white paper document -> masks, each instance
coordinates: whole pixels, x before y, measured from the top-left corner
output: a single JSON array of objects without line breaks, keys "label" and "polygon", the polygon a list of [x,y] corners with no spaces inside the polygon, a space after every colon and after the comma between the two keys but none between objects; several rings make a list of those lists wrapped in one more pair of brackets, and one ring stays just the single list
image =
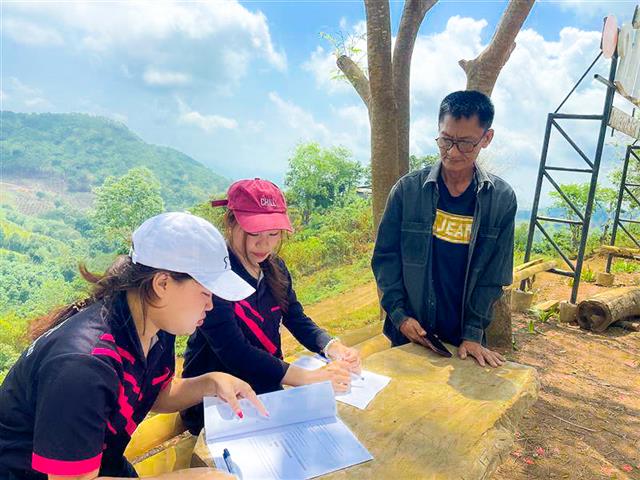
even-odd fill
[{"label": "white paper document", "polygon": [[[269,418],[262,417],[246,399],[240,401],[245,418],[239,419],[228,405],[215,397],[204,397],[205,438],[216,467],[224,471],[229,471],[242,480],[265,479],[309,479],[370,460],[372,456],[349,429],[337,416],[336,405],[330,381],[258,395],[269,412]],[[222,455],[226,448],[231,455],[226,462]]]},{"label": "white paper document", "polygon": [[[336,399],[342,402],[364,410],[380,391],[385,388],[391,379],[389,377],[363,370],[359,376],[352,374],[351,385],[350,391],[335,395]],[[292,363],[301,368],[309,370],[314,370],[325,366],[327,362],[324,358],[317,356],[302,356]]]}]

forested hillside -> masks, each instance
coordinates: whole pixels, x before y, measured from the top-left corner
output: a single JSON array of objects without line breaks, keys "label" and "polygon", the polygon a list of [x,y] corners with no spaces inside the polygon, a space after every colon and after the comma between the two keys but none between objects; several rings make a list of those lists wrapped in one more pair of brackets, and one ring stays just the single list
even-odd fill
[{"label": "forested hillside", "polygon": [[[162,186],[161,193],[166,206],[171,209],[180,208],[206,199],[210,193],[224,190],[229,182],[189,156],[172,148],[148,144],[126,127],[123,123],[105,118],[83,114],[28,114],[3,111],[2,116],[2,131],[0,139],[0,153],[2,160],[2,181],[28,187],[34,185],[41,191],[48,191],[74,199],[75,194],[90,193],[94,187],[100,186],[108,176],[121,176],[132,168],[144,166],[152,170]],[[84,202],[76,202],[82,207]]]}]

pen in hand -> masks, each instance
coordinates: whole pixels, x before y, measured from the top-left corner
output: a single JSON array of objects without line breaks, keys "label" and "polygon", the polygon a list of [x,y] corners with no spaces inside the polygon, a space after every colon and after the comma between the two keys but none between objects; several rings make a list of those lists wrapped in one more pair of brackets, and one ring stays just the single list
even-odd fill
[{"label": "pen in hand", "polygon": [[[364,378],[361,374],[357,374],[353,372],[350,372],[351,378],[353,380],[364,380]],[[318,356],[319,359],[328,364],[333,360],[327,357]],[[334,360],[343,360],[342,356],[337,356]]]},{"label": "pen in hand", "polygon": [[228,470],[230,474],[236,475],[237,473],[233,465],[233,462],[231,458],[229,450],[225,448],[223,451],[223,459]]}]

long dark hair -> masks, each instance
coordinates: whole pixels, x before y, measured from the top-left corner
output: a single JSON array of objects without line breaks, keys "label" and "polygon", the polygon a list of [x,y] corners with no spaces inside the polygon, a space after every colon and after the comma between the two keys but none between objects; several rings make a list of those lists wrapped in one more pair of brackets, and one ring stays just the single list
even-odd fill
[{"label": "long dark hair", "polygon": [[29,337],[34,340],[50,329],[58,325],[82,309],[98,301],[103,301],[108,308],[119,292],[134,290],[138,293],[142,306],[143,317],[146,317],[147,305],[152,305],[158,299],[153,289],[153,279],[156,273],[165,272],[178,282],[182,282],[193,278],[187,274],[167,271],[133,263],[129,255],[119,255],[103,275],[96,274],[89,271],[83,263],[79,264],[79,270],[82,277],[92,285],[89,296],[71,304],[60,307],[47,314],[32,321],[29,327]]},{"label": "long dark hair", "polygon": [[[278,254],[282,245],[282,236],[281,240],[276,251],[270,254],[260,265],[264,278],[278,305],[285,314],[288,310],[289,304],[288,298],[289,280],[280,265],[280,259]],[[225,235],[230,246],[232,242],[232,234],[233,230],[238,224],[234,214],[231,210],[226,210],[224,215]],[[236,253],[241,256],[247,261],[246,243],[247,233],[243,231],[242,251]]]}]

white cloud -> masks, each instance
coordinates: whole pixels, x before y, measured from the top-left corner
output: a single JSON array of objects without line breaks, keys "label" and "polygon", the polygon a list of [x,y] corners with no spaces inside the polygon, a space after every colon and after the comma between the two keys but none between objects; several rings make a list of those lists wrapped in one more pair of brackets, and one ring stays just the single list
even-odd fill
[{"label": "white cloud", "polygon": [[36,98],[32,98],[25,100],[24,104],[28,107],[44,106],[48,103],[46,99],[39,97],[34,97]]},{"label": "white cloud", "polygon": [[599,0],[554,0],[549,2],[541,2],[540,7],[556,7],[564,11],[573,12],[577,18],[589,20],[602,18],[607,15],[617,15],[618,23],[630,21],[636,4],[634,1],[618,0],[609,0],[605,1]]},{"label": "white cloud", "polygon": [[303,140],[315,140],[324,143],[330,143],[331,134],[328,128],[323,124],[315,121],[314,116],[295,104],[284,100],[276,92],[269,92],[269,99],[275,106],[289,128],[294,132]]},{"label": "white cloud", "polygon": [[341,78],[336,65],[336,58],[334,54],[325,50],[322,46],[318,46],[307,61],[303,63],[302,68],[303,70],[311,73],[315,80],[317,87],[331,94],[339,92],[350,92],[353,88],[346,79]]},{"label": "white cloud", "polygon": [[45,111],[53,106],[46,97],[41,89],[35,88],[24,83],[15,77],[9,77],[8,81],[4,82],[2,94],[1,98],[3,103],[3,108],[9,109],[33,111]]},{"label": "white cloud", "polygon": [[[279,71],[287,70],[286,53],[276,48],[272,40],[267,19],[261,11],[250,11],[236,0],[208,0],[194,3],[169,0],[162,2],[147,2],[141,1],[109,3],[72,0],[64,3],[38,3],[37,7],[27,3],[8,4],[2,7],[12,15],[21,17],[31,25],[45,31],[44,25],[56,28],[68,46],[90,54],[100,61],[115,59],[119,65],[125,63],[126,71],[146,81],[149,69],[170,72],[181,72],[192,77],[191,85],[210,88],[212,84],[234,81],[245,75],[251,62],[259,59]],[[176,83],[183,84],[179,77]]]},{"label": "white cloud", "polygon": [[208,133],[221,129],[236,129],[238,125],[237,121],[233,119],[217,115],[206,115],[190,109],[189,106],[180,99],[177,99],[179,107],[180,113],[178,120],[179,123],[195,126],[205,132]]},{"label": "white cloud", "polygon": [[64,43],[62,36],[54,29],[43,27],[31,22],[15,17],[8,17],[3,20],[2,25],[3,34],[4,34],[17,43],[36,46],[56,46]]},{"label": "white cloud", "polygon": [[145,72],[143,77],[145,82],[149,85],[171,87],[188,85],[191,81],[191,76],[185,73],[168,71],[163,71],[152,68],[148,68]]},{"label": "white cloud", "polygon": [[256,120],[251,120],[247,122],[246,127],[247,130],[252,133],[259,133],[264,131],[267,123],[261,120],[255,121]]}]

